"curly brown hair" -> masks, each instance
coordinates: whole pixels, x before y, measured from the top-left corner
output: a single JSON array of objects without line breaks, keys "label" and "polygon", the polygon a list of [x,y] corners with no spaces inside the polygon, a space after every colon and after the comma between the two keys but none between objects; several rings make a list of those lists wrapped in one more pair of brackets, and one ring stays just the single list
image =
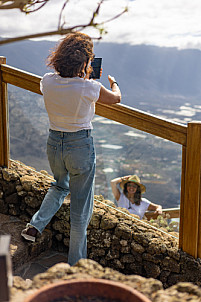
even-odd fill
[{"label": "curly brown hair", "polygon": [[[140,186],[137,185],[137,189],[134,195],[134,202],[136,205],[140,205],[141,201],[141,190]],[[130,182],[126,182],[128,183],[125,183],[124,187],[123,192],[126,197],[128,197],[128,195],[127,184]]]},{"label": "curly brown hair", "polygon": [[[62,40],[50,54],[47,59],[47,66],[53,67],[58,74],[62,77],[84,77],[83,69],[87,74],[87,66],[90,59],[93,60],[94,56],[93,49],[93,43],[91,38],[87,35],[80,32],[71,33],[66,35]],[[89,66],[88,70],[89,74],[92,70]],[[86,64],[85,69],[84,66],[85,62]]]}]

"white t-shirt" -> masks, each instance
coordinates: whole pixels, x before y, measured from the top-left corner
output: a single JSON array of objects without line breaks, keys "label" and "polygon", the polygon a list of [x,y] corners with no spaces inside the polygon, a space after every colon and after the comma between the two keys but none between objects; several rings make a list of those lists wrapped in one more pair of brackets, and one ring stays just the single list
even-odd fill
[{"label": "white t-shirt", "polygon": [[119,200],[117,202],[118,206],[121,207],[125,208],[132,214],[138,215],[140,218],[141,219],[142,219],[150,204],[150,201],[145,198],[142,198],[139,206],[135,204],[132,204],[126,196],[122,193],[121,194]]},{"label": "white t-shirt", "polygon": [[95,103],[98,99],[100,93],[101,83],[94,80],[83,79],[79,77],[69,78],[64,78],[55,73],[46,73],[43,77],[41,81],[41,92],[43,93],[45,105],[49,118],[50,125],[50,129],[58,131],[71,132],[75,132],[84,129],[92,129],[91,119],[93,119],[95,112]]}]

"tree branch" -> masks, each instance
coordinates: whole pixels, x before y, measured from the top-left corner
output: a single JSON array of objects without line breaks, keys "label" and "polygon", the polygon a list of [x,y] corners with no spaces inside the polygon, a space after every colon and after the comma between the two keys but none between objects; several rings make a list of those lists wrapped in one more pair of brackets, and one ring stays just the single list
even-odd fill
[{"label": "tree branch", "polygon": [[65,3],[64,3],[59,16],[58,29],[60,29],[64,26],[60,24],[62,23],[61,22],[62,14],[66,6],[69,1],[70,0],[66,0]]},{"label": "tree branch", "polygon": [[93,13],[92,17],[89,23],[89,24],[93,24],[93,22],[96,17],[99,13],[100,8],[102,4],[104,1],[105,0],[101,0],[98,5],[96,9]]},{"label": "tree branch", "polygon": [[72,27],[67,28],[65,29],[61,29],[54,31],[40,33],[36,34],[32,34],[18,37],[10,38],[3,40],[0,41],[0,45],[6,44],[14,42],[21,41],[28,39],[38,38],[48,36],[60,35],[64,35],[69,33],[79,31],[87,27],[88,27],[92,26],[88,24],[86,25],[80,25]]},{"label": "tree branch", "polygon": [[[29,39],[45,37],[45,36],[64,35],[73,32],[80,31],[86,28],[92,27],[99,31],[99,37],[93,39],[100,39],[102,38],[102,34],[106,31],[102,28],[100,26],[113,20],[119,17],[123,14],[129,10],[126,8],[120,13],[112,18],[102,22],[98,23],[95,22],[95,18],[98,16],[100,8],[102,4],[105,0],[101,0],[98,4],[97,7],[93,13],[89,23],[79,25],[71,26],[73,27],[64,28],[61,25],[61,19],[63,11],[69,0],[66,0],[62,8],[60,13],[59,20],[58,29],[54,31],[39,33],[27,35],[11,38],[0,40],[0,45],[21,41]],[[35,0],[34,3],[43,3],[42,6],[43,6],[50,0],[39,0],[37,1]],[[7,2],[9,0],[3,0],[3,2]],[[14,0],[17,1],[23,1],[21,0]],[[30,0],[26,0],[26,2],[28,1],[32,1]]]},{"label": "tree branch", "polygon": [[128,8],[127,6],[124,10],[115,16],[103,22],[102,24],[108,23],[118,18],[125,13],[128,12]]},{"label": "tree branch", "polygon": [[[23,8],[23,12],[28,13],[32,13],[37,11],[47,4],[47,2],[50,0],[40,0],[42,1],[37,1],[33,4],[27,5]],[[42,3],[38,8],[31,10],[29,10],[29,8],[36,4],[40,4],[38,3]]]},{"label": "tree branch", "polygon": [[[34,12],[38,10],[44,6],[49,0],[1,0],[0,3],[0,9],[13,9],[17,8],[21,10],[22,12],[29,13]],[[29,10],[30,7],[34,7],[36,4],[40,4],[43,3],[37,9]]]}]

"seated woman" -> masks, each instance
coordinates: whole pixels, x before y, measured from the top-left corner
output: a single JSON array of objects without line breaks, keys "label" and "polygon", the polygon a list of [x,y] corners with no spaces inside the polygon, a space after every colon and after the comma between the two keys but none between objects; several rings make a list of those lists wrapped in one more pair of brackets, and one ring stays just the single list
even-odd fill
[{"label": "seated woman", "polygon": [[[153,203],[146,199],[141,197],[141,194],[145,192],[146,191],[146,187],[142,184],[140,182],[140,178],[136,175],[130,175],[122,177],[121,177],[111,180],[111,185],[113,194],[116,200],[119,207],[121,207],[125,208],[132,214],[138,215],[141,219],[143,218],[146,211],[153,211],[158,214],[162,214],[162,207],[159,205]],[[119,184],[123,191],[123,193],[121,193],[118,187],[118,183]]]}]

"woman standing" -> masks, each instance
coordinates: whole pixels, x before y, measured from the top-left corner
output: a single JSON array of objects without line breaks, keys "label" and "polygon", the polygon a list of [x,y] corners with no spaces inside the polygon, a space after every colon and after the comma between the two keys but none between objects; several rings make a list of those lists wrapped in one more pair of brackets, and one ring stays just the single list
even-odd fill
[{"label": "woman standing", "polygon": [[[162,214],[162,207],[159,205],[152,203],[148,200],[146,198],[142,198],[140,195],[146,191],[146,187],[142,184],[140,182],[140,178],[136,175],[127,175],[129,176],[119,177],[112,180],[111,181],[111,185],[113,194],[116,200],[119,207],[121,207],[125,208],[132,214],[138,215],[141,220],[147,210],[151,211],[155,211],[155,213]],[[122,193],[121,193],[118,187],[118,183],[123,191]]]},{"label": "woman standing", "polygon": [[35,213],[27,227],[21,234],[25,239],[34,241],[38,232],[41,233],[54,215],[58,211],[67,195],[71,192],[70,213],[70,222],[71,224],[68,263],[73,266],[78,260],[87,256],[87,229],[93,210],[95,166],[96,162],[93,141],[91,134],[92,125],[91,122],[95,112],[95,103],[98,102],[112,105],[121,101],[121,93],[117,83],[114,77],[108,76],[111,90],[106,89],[101,83],[89,78],[92,69],[90,64],[94,57],[92,39],[87,35],[79,32],[68,34],[48,57],[48,65],[54,68],[55,72],[45,74],[41,82],[41,89],[49,119],[50,126],[49,135],[47,143],[47,153],[50,166],[54,176],[55,181],[50,188],[44,199],[38,212]]}]

